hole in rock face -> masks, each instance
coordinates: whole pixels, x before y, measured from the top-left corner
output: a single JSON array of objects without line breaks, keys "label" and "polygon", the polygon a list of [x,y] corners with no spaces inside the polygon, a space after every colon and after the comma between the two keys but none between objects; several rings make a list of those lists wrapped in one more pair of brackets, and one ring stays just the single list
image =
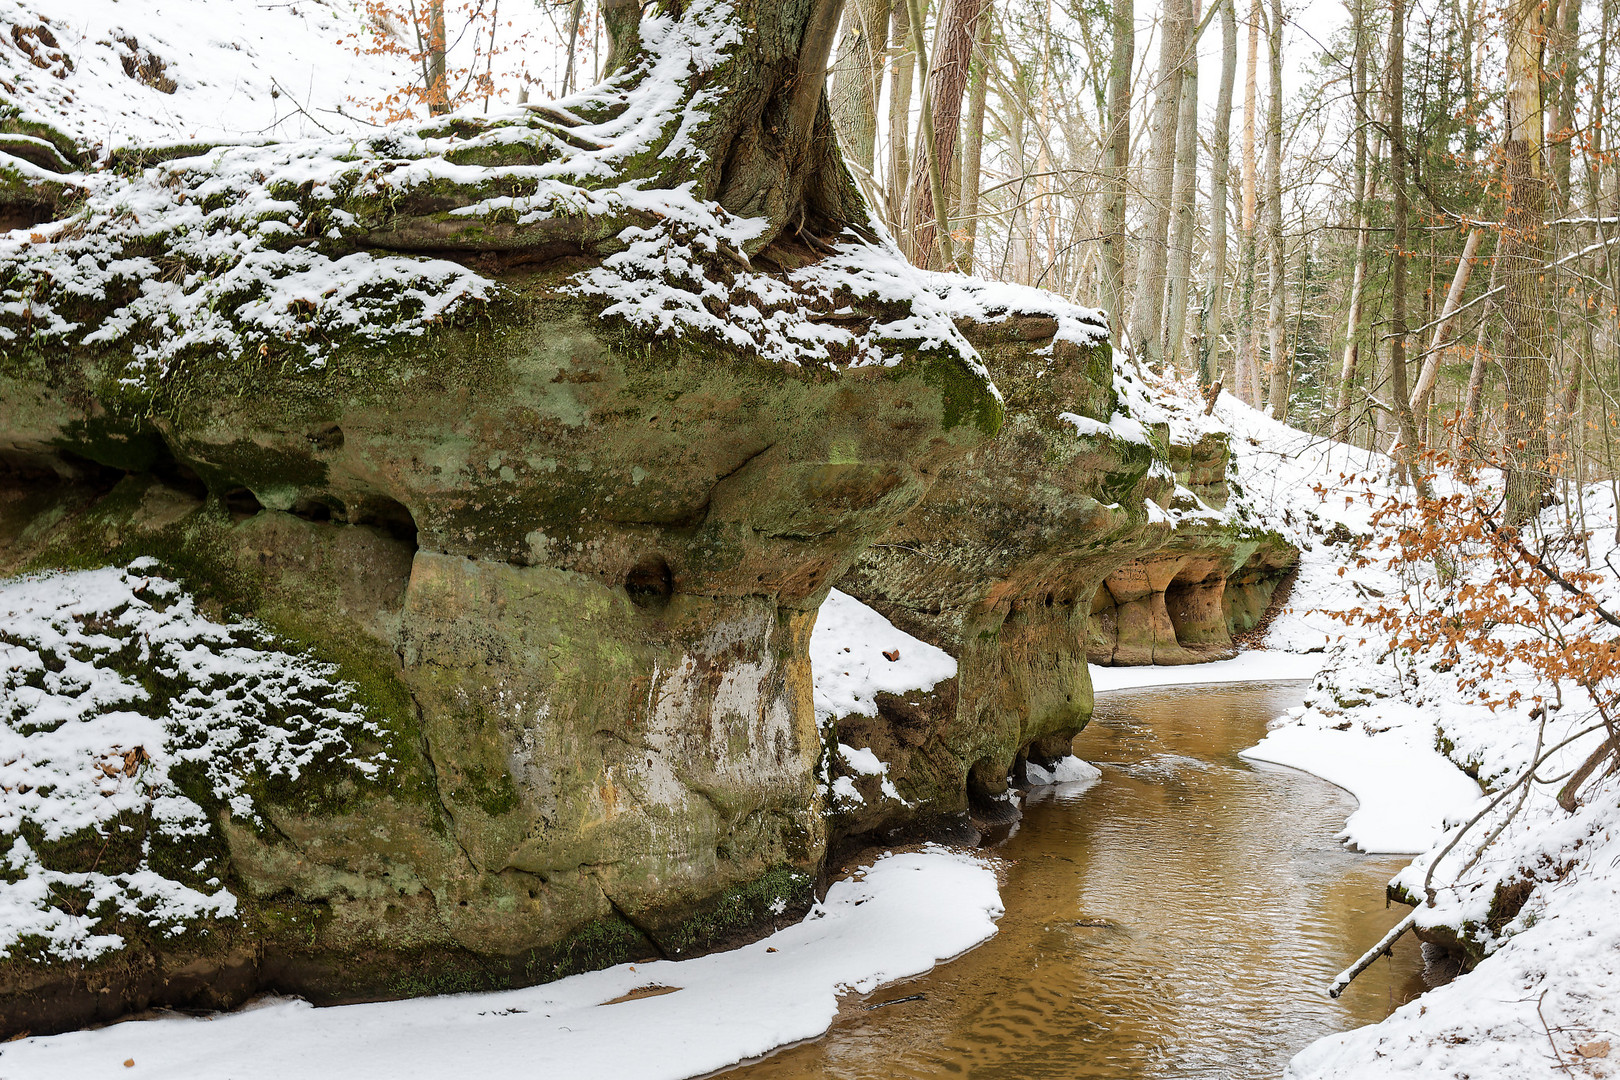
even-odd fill
[{"label": "hole in rock face", "polygon": [[208,491],[206,483],[202,479],[191,467],[179,461],[170,453],[154,462],[150,471],[167,487],[182,492],[199,500],[206,499]]},{"label": "hole in rock face", "polygon": [[310,522],[328,522],[335,519],[341,521],[346,517],[343,505],[340,501],[308,498],[301,498],[294,503],[290,512],[294,515]]},{"label": "hole in rock face", "polygon": [[1049,592],[1045,595],[1044,602],[1045,606],[1049,608],[1054,605],[1054,592]]},{"label": "hole in rock face", "polygon": [[246,487],[237,487],[229,490],[223,496],[224,503],[233,520],[241,520],[255,515],[264,509],[258,498]]},{"label": "hole in rock face", "polygon": [[658,610],[666,606],[673,591],[672,575],[668,563],[661,555],[654,554],[645,557],[633,566],[624,579],[624,587],[632,602],[643,609]]},{"label": "hole in rock face", "polygon": [[371,525],[387,532],[396,539],[404,541],[416,548],[418,540],[418,529],[412,513],[404,504],[385,496],[375,496],[366,499],[363,503],[351,509],[350,518],[352,524]]},{"label": "hole in rock face", "polygon": [[345,438],[342,428],[335,424],[305,435],[308,440],[318,452],[328,453],[338,451],[344,446]]}]

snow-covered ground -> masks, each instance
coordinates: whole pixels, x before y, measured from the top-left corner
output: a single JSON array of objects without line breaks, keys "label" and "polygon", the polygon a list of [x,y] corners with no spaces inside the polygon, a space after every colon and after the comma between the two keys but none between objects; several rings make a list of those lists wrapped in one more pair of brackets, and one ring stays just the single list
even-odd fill
[{"label": "snow-covered ground", "polygon": [[804,921],[741,949],[683,961],[618,966],[527,989],[318,1009],[296,1000],[269,1001],[249,1010],[202,1019],[178,1018],[129,1022],[98,1030],[17,1041],[0,1047],[0,1074],[11,1080],[59,1080],[149,1076],[172,1080],[286,1080],[290,1077],[342,1077],[346,1080],[442,1080],[446,1077],[507,1075],[526,1064],[536,1075],[624,1080],[683,1080],[824,1032],[836,1015],[840,996],[870,992],[885,983],[917,975],[991,937],[1002,910],[994,867],[978,857],[935,847],[888,856],[834,885]]},{"label": "snow-covered ground", "polygon": [[[1558,780],[1591,752],[1601,735],[1588,731],[1548,761],[1541,773],[1550,780],[1512,789],[1538,751],[1593,725],[1585,692],[1566,684],[1559,693],[1523,669],[1495,676],[1487,688],[1503,699],[1516,689],[1524,700],[1492,709],[1458,689],[1470,662],[1443,663],[1437,651],[1392,651],[1377,632],[1347,626],[1331,614],[1417,596],[1423,580],[1404,580],[1387,563],[1350,567],[1344,533],[1369,535],[1374,502],[1392,490],[1388,461],[1291,430],[1224,396],[1215,415],[1234,432],[1236,475],[1248,502],[1303,549],[1302,564],[1291,600],[1271,625],[1264,644],[1279,651],[1326,650],[1304,706],[1281,718],[1249,756],[1302,768],[1350,790],[1362,804],[1346,824],[1345,839],[1369,850],[1423,852],[1395,882],[1420,901],[1433,889],[1433,904],[1417,908],[1418,926],[1468,928],[1485,958],[1475,970],[1403,1007],[1382,1023],[1321,1040],[1298,1055],[1287,1070],[1293,1080],[1370,1080],[1382,1077],[1510,1078],[1615,1075],[1620,1052],[1620,776],[1593,784],[1574,814],[1557,806]],[[1591,564],[1601,568],[1614,550],[1619,519],[1611,490],[1593,487],[1574,517],[1586,524]],[[1563,701],[1541,728],[1529,712],[1538,698]],[[1492,909],[1500,889],[1524,903],[1516,912]],[[1545,535],[1564,528],[1554,507],[1536,527]],[[1612,577],[1604,600],[1612,607],[1620,592]],[[1472,829],[1462,825],[1491,806],[1505,795]],[[1464,767],[1487,786],[1484,797]]]},{"label": "snow-covered ground", "polygon": [[[378,53],[361,0],[0,0],[0,23],[14,29],[0,41],[0,90],[22,119],[43,122],[103,155],[121,147],[253,141],[371,132],[379,120],[372,107],[418,76],[408,58]],[[491,72],[496,102],[512,103],[525,85],[538,97],[555,81],[563,53],[554,4],[506,4],[498,24]],[[474,34],[462,34],[454,3],[446,5],[453,46],[448,65],[453,70],[471,63]]]}]

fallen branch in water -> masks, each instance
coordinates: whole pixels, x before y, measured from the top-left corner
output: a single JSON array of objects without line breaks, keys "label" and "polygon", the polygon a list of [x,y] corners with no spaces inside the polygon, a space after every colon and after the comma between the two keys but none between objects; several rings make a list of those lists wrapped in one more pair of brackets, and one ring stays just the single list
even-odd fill
[{"label": "fallen branch in water", "polygon": [[1350,967],[1341,972],[1334,980],[1328,990],[1329,997],[1337,999],[1355,978],[1373,964],[1378,957],[1388,952],[1396,941],[1411,928],[1415,920],[1417,910],[1413,909],[1382,938]]}]

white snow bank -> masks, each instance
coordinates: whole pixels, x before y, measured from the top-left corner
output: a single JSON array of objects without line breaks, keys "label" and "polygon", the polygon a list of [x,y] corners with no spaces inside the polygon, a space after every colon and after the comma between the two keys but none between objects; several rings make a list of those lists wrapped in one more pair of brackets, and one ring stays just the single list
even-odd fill
[{"label": "white snow bank", "polygon": [[834,588],[819,610],[809,645],[816,715],[821,722],[847,715],[877,716],[876,695],[879,691],[899,695],[918,690],[926,691],[957,674],[957,661],[944,651],[900,630],[875,610]]},{"label": "white snow bank", "polygon": [[[685,961],[624,965],[522,990],[315,1009],[298,1000],[210,1018],[129,1022],[98,1030],[22,1040],[0,1049],[0,1067],[11,1080],[155,1076],[170,1080],[285,1080],[289,1077],[343,1077],[347,1080],[442,1080],[446,1077],[508,1075],[520,1070],[559,1077],[667,1080],[696,1076],[824,1032],[835,1016],[841,994],[870,992],[885,983],[917,975],[991,937],[1002,908],[993,868],[977,857],[934,847],[883,857],[852,879],[838,882],[803,922],[740,949]],[[657,987],[679,988],[675,992],[612,1003],[636,990]]]},{"label": "white snow bank", "polygon": [[1026,763],[1026,775],[1030,784],[1038,786],[1087,782],[1094,781],[1101,777],[1101,769],[1073,755],[1069,755],[1053,763],[1052,767],[1048,769],[1032,762]]},{"label": "white snow bank", "polygon": [[1466,818],[1480,797],[1480,786],[1435,749],[1433,725],[1416,722],[1370,732],[1357,723],[1342,729],[1294,724],[1274,728],[1258,745],[1241,751],[1241,756],[1303,770],[1349,791],[1359,804],[1337,837],[1368,853],[1413,854],[1424,852],[1442,838],[1448,821]]},{"label": "white snow bank", "polygon": [[[1620,893],[1614,868],[1620,861],[1620,834],[1614,809],[1620,786],[1612,781],[1574,817],[1556,811],[1572,846],[1555,847],[1564,870],[1542,867],[1543,885],[1505,932],[1506,942],[1469,973],[1399,1008],[1384,1022],[1320,1039],[1295,1056],[1284,1075],[1291,1080],[1376,1080],[1421,1077],[1472,1077],[1478,1080],[1620,1076],[1620,919]],[[1534,844],[1549,815],[1522,832]]]},{"label": "white snow bank", "polygon": [[1313,678],[1327,659],[1323,653],[1301,654],[1278,650],[1250,650],[1228,660],[1177,666],[1150,665],[1121,667],[1091,665],[1090,670],[1094,693],[1103,693],[1151,687],[1254,682],[1299,681]]},{"label": "white snow bank", "polygon": [[[0,843],[6,868],[0,874],[0,955],[87,960],[124,945],[118,924],[131,920],[175,936],[197,919],[233,916],[237,900],[219,882],[224,868],[212,854],[178,856],[209,835],[212,812],[183,793],[173,774],[180,766],[199,774],[230,815],[257,824],[250,782],[278,776],[294,781],[309,768],[338,761],[356,777],[376,777],[389,769],[385,754],[358,752],[356,743],[376,741],[382,732],[355,703],[332,666],[280,650],[264,630],[251,622],[218,623],[201,614],[180,586],[155,574],[156,562],[141,558],[125,569],[111,568],[0,580]],[[124,868],[69,872],[47,866],[51,842],[95,835],[106,852],[134,844],[137,855]],[[191,866],[183,881],[152,870],[154,848],[163,848],[163,864]],[[36,852],[23,833],[35,834],[46,853]]]}]

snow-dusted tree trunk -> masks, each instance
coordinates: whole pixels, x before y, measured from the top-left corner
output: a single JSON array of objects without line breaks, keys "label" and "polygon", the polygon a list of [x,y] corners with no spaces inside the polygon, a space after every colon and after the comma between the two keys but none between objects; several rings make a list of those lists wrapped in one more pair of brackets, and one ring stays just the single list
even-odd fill
[{"label": "snow-dusted tree trunk", "polygon": [[1160,361],[1165,307],[1164,296],[1171,208],[1173,197],[1182,67],[1190,31],[1190,0],[1165,0],[1163,15],[1148,161],[1141,171],[1145,206],[1143,231],[1139,249],[1137,281],[1130,322],[1130,338],[1138,356],[1155,365]]},{"label": "snow-dusted tree trunk", "polygon": [[[1178,369],[1184,359],[1186,320],[1196,223],[1195,218],[1197,183],[1198,139],[1198,58],[1196,40],[1189,37],[1180,76],[1172,214],[1167,268],[1168,288],[1168,309],[1165,316],[1162,346],[1166,363]],[[1188,20],[1196,24],[1199,13],[1199,0],[1190,0]]]}]

